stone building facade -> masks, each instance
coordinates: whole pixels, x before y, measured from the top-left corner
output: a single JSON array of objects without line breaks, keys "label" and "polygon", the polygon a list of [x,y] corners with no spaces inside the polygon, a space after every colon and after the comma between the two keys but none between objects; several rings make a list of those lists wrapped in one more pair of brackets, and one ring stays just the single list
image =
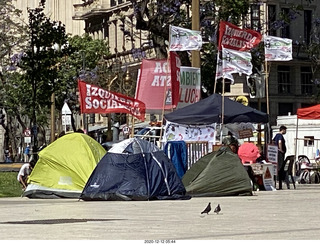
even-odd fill
[{"label": "stone building facade", "polygon": [[[315,81],[320,74],[312,72],[311,64],[303,49],[303,45],[309,42],[314,18],[320,17],[320,7],[316,1],[298,0],[263,0],[250,6],[250,22],[246,24],[253,29],[261,30],[262,34],[266,34],[293,39],[293,60],[286,62],[273,62],[268,64],[268,98],[250,98],[245,76],[237,76],[234,85],[227,86],[226,95],[232,98],[245,95],[249,101],[249,106],[254,107],[266,112],[269,105],[271,125],[276,125],[276,117],[280,115],[295,114],[298,108],[315,104],[314,93],[316,89]],[[147,37],[147,33],[140,32],[132,28],[127,30],[135,33],[136,41],[131,41],[126,39],[121,28],[127,20],[134,21],[132,6],[130,0],[47,0],[46,13],[54,19],[60,20],[66,24],[67,32],[74,34],[80,34],[87,32],[95,38],[108,40],[112,55],[105,60],[110,64],[119,63],[133,71],[138,69],[141,59],[155,57]],[[281,13],[288,13],[292,7],[303,4],[303,10],[296,10],[290,25],[271,31],[269,24]],[[26,7],[35,7],[38,0],[14,0],[16,6],[26,12]],[[136,79],[136,71],[133,76],[133,80]]]}]

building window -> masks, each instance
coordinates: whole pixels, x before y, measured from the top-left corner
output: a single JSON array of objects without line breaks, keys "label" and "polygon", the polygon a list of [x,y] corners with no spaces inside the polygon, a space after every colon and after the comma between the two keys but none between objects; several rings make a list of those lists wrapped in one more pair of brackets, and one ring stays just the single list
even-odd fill
[{"label": "building window", "polygon": [[251,5],[251,15],[250,13],[251,21],[251,29],[255,30],[256,31],[260,31],[261,27],[260,22],[260,6],[258,5]]},{"label": "building window", "polygon": [[281,116],[288,115],[290,112],[292,115],[293,111],[293,104],[291,103],[279,103],[278,106],[278,115]]},{"label": "building window", "polygon": [[308,147],[309,146],[313,146],[314,144],[314,136],[304,136],[304,146]]},{"label": "building window", "polygon": [[311,68],[309,67],[301,67],[301,94],[305,94],[308,95],[312,94],[313,89],[312,76]]},{"label": "building window", "polygon": [[[290,38],[290,24],[289,22],[285,22],[281,29],[281,37],[284,38]],[[282,8],[281,10],[283,18],[285,19],[289,18],[289,14],[290,10],[289,8]],[[289,19],[288,21],[290,21]]]},{"label": "building window", "polygon": [[[217,93],[221,93],[222,95],[223,91],[223,79],[219,79],[215,82],[217,82],[216,87],[216,91]],[[231,81],[229,79],[225,79],[224,82],[225,84],[224,89],[224,93],[230,93],[231,91]]]},{"label": "building window", "polygon": [[312,11],[310,10],[305,10],[304,13],[304,39],[307,44],[311,43],[310,42],[310,38],[312,25]]},{"label": "building window", "polygon": [[275,27],[276,21],[276,5],[268,5],[268,34],[272,36],[276,36],[276,25]]},{"label": "building window", "polygon": [[278,66],[278,93],[281,94],[290,94],[291,92],[290,74],[290,67],[288,66]]},{"label": "building window", "polygon": [[111,7],[124,3],[124,0],[110,0],[110,3]]}]

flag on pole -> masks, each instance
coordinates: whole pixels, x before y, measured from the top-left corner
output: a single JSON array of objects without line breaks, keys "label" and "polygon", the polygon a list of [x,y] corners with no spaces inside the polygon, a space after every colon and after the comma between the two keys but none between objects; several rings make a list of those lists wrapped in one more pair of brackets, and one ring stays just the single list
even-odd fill
[{"label": "flag on pole", "polygon": [[222,60],[219,56],[219,52],[218,51],[217,57],[216,74],[216,80],[224,77],[225,78],[231,80],[231,84],[234,84],[234,79],[232,74],[230,73],[228,73],[224,74],[223,71],[223,64]]},{"label": "flag on pole", "polygon": [[225,21],[220,21],[219,28],[219,40],[218,47],[220,51],[222,48],[222,46],[225,48],[241,51],[247,51],[256,46],[261,42],[262,36],[259,32],[249,29],[242,29],[237,26]]},{"label": "flag on pole", "polygon": [[[170,59],[144,59],[142,60],[139,78],[137,84],[136,94],[136,98],[140,101],[144,102],[146,106],[146,111],[149,113],[160,113],[162,109],[167,110],[171,110],[176,107],[179,101],[180,81],[180,58],[176,53],[170,52]],[[164,102],[164,97],[165,99],[165,105]]]},{"label": "flag on pole", "polygon": [[249,52],[238,51],[230,49],[224,48],[222,48],[222,60],[223,74],[226,75],[234,73],[239,73],[240,75],[243,73],[247,75],[248,75],[252,74],[252,70],[253,66],[251,62],[252,58],[251,53]]},{"label": "flag on pole", "polygon": [[292,60],[292,40],[290,39],[283,38],[272,36],[266,36],[265,34],[264,38],[265,56],[265,60],[268,61],[288,61]]},{"label": "flag on pole", "polygon": [[105,90],[97,86],[90,84],[84,82],[78,79],[78,86],[80,99],[80,105],[81,113],[126,113],[130,114],[143,121],[145,120],[145,112],[146,108],[144,103],[136,99],[126,96],[122,94]]},{"label": "flag on pole", "polygon": [[201,32],[199,31],[187,29],[170,25],[169,34],[169,51],[177,51],[196,50],[200,50],[202,46],[202,39]]}]

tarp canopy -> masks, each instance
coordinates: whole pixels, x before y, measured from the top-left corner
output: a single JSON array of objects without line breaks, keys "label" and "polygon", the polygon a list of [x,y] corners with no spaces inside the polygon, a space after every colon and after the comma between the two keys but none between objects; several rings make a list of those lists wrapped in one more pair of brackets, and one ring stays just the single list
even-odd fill
[{"label": "tarp canopy", "polygon": [[174,166],[164,152],[148,141],[137,138],[131,138],[113,146],[101,160],[90,177],[79,199],[88,200],[162,200],[189,199],[191,198],[185,195],[185,189],[180,178],[178,176]]},{"label": "tarp canopy", "polygon": [[23,195],[30,198],[57,198],[62,197],[75,198],[79,197],[84,187],[92,172],[102,157],[106,154],[106,150],[95,140],[91,137],[82,133],[70,133],[59,138],[55,141],[39,152],[39,159],[30,175],[27,188]]},{"label": "tarp canopy", "polygon": [[320,119],[320,104],[309,107],[303,108],[301,108],[297,109],[297,118],[300,119]]},{"label": "tarp canopy", "polygon": [[237,154],[232,152],[229,147],[223,147],[216,151],[208,154],[199,159],[185,174],[182,179],[184,185],[188,194],[192,196],[220,196],[243,195],[252,195],[252,190],[251,181]]},{"label": "tarp canopy", "polygon": [[[195,103],[174,111],[170,113],[165,115],[165,117],[168,121],[183,124],[188,124],[192,125],[197,124],[204,124],[221,123],[222,109],[222,102],[223,100],[221,94],[214,94],[210,96]],[[252,122],[250,123],[268,123],[268,114],[262,112],[255,109],[232,100],[224,96],[224,115],[223,122],[224,124],[231,123]]]}]

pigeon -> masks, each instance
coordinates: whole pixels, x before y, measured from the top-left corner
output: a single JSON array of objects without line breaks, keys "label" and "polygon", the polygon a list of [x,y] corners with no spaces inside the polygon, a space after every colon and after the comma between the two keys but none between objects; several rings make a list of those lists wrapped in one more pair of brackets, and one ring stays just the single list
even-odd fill
[{"label": "pigeon", "polygon": [[219,214],[219,213],[221,210],[220,204],[218,204],[214,211],[214,213]]},{"label": "pigeon", "polygon": [[209,203],[205,209],[201,212],[201,214],[206,213],[208,214],[211,210],[211,204],[209,201]]}]

